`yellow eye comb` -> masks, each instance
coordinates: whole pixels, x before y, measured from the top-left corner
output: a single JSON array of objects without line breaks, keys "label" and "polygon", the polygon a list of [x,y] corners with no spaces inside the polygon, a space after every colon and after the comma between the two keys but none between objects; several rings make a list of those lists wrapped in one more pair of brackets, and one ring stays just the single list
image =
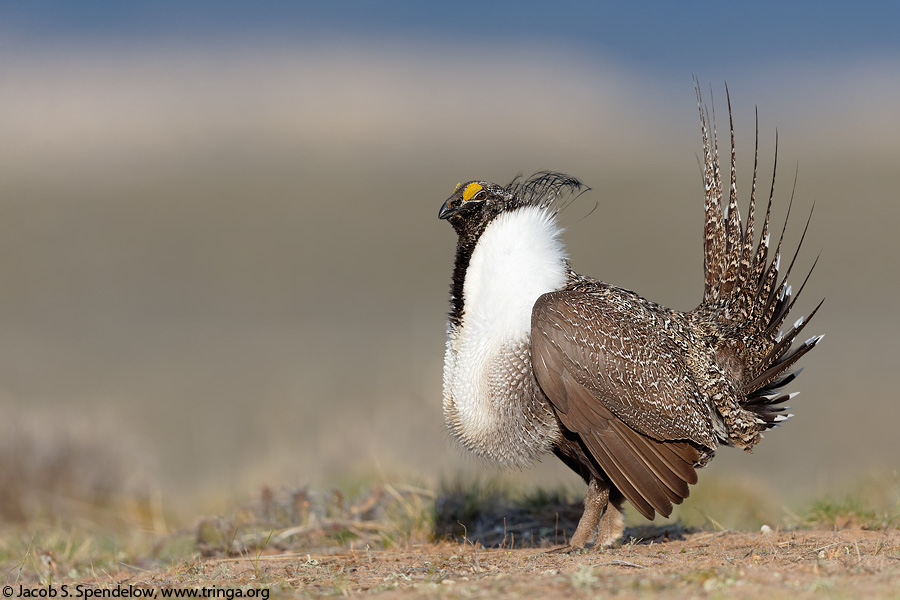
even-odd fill
[{"label": "yellow eye comb", "polygon": [[472,199],[477,193],[483,189],[481,185],[473,182],[466,186],[465,190],[463,192],[463,200],[468,201]]}]

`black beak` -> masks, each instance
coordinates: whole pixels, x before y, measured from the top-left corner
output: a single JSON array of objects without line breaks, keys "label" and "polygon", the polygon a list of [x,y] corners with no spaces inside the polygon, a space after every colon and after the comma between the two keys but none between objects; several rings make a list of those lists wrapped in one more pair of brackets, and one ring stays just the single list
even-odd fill
[{"label": "black beak", "polygon": [[454,208],[449,205],[453,197],[446,200],[441,207],[439,211],[438,218],[442,220],[448,219],[454,215],[458,212],[458,207]]}]

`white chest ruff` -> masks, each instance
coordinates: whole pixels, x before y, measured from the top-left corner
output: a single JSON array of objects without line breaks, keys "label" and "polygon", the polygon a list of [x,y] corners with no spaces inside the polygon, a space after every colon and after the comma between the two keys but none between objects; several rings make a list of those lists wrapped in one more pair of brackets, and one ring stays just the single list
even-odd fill
[{"label": "white chest ruff", "polygon": [[551,216],[535,206],[500,215],[485,231],[472,252],[463,287],[464,307],[461,326],[449,329],[445,358],[443,406],[446,420],[452,433],[472,452],[506,465],[526,465],[550,450],[560,434],[556,420],[533,375],[530,353],[531,314],[534,303],[544,293],[562,288],[566,282],[565,250],[558,238],[561,231]]}]

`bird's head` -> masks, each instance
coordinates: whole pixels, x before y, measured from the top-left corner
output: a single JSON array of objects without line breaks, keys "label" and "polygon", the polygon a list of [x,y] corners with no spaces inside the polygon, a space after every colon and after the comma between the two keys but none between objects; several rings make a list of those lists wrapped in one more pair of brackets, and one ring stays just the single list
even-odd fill
[{"label": "bird's head", "polygon": [[499,214],[510,207],[513,197],[511,193],[499,185],[484,181],[471,181],[466,183],[457,184],[453,194],[442,204],[438,215],[439,219],[448,220],[460,236],[466,235],[477,238],[491,221]]},{"label": "bird's head", "polygon": [[453,193],[442,205],[438,214],[439,219],[449,221],[462,240],[476,241],[491,222],[501,213],[526,206],[537,206],[557,213],[566,205],[588,189],[575,178],[555,172],[540,172],[524,181],[518,177],[506,186],[484,181],[471,181],[457,185]]}]

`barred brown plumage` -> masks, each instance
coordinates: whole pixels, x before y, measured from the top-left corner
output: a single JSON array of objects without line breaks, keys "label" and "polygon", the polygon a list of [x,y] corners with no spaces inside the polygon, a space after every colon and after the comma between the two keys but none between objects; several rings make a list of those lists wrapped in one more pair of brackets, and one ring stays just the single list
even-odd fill
[{"label": "barred brown plumage", "polygon": [[683,313],[646,300],[635,293],[573,272],[568,264],[556,219],[558,212],[587,189],[576,178],[548,171],[504,186],[478,180],[459,185],[438,213],[458,232],[444,373],[444,413],[451,432],[471,451],[505,465],[525,465],[551,451],[588,483],[584,514],[569,544],[573,548],[614,543],[623,533],[622,503],[627,499],[645,518],[670,514],[674,505],[684,501],[701,468],[722,444],[750,450],[766,430],[786,420],[783,403],[794,395],[779,391],[797,375],[790,368],[822,339],[817,335],[791,351],[793,342],[822,304],[785,332],[779,331],[809,277],[809,273],[795,296],[787,281],[806,233],[806,228],[786,272],[779,273],[787,216],[772,260],[768,260],[770,215],[774,196],[774,174],[758,244],[754,232],[758,163],[758,124],[747,223],[743,226],[738,207],[732,110],[728,96],[731,157],[728,200],[724,199],[716,129],[699,93],[705,198],[703,301],[696,309]]}]

